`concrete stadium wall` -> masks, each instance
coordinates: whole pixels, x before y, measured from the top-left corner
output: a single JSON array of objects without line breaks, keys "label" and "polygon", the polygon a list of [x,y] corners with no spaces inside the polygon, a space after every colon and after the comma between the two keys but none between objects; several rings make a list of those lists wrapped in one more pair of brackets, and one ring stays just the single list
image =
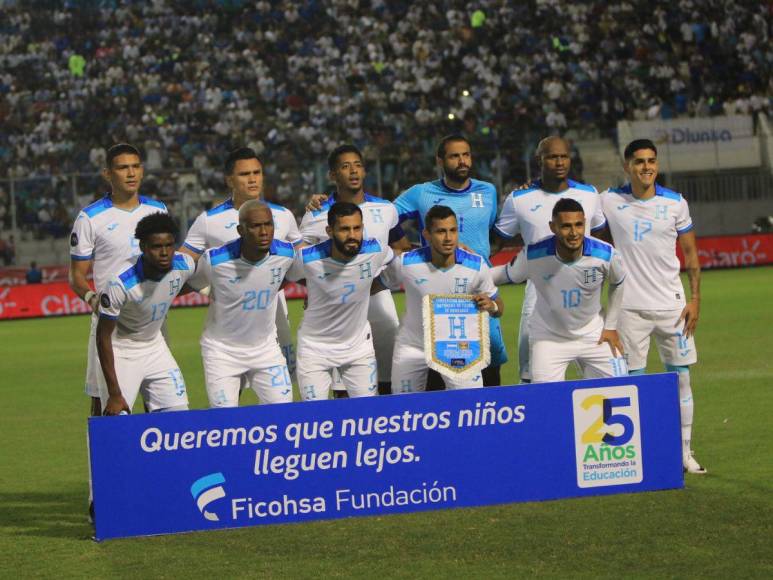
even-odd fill
[{"label": "concrete stadium wall", "polygon": [[752,231],[752,224],[757,217],[773,215],[773,198],[763,200],[696,203],[690,205],[691,216],[696,228],[696,236],[737,234],[748,233]]}]

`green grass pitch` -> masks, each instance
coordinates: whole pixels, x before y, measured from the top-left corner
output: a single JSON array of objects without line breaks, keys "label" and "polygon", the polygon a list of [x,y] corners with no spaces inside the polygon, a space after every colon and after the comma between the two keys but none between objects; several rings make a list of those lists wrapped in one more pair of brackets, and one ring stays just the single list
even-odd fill
[{"label": "green grass pitch", "polygon": [[[694,444],[697,458],[709,468],[709,476],[688,476],[684,490],[356,519],[94,543],[86,519],[86,454],[85,431],[88,402],[82,393],[88,320],[82,317],[0,323],[0,370],[3,404],[0,432],[0,577],[178,578],[233,577],[515,577],[529,575],[557,577],[773,577],[773,310],[770,306],[773,268],[704,273],[703,304],[698,335],[699,362],[692,371],[696,409]],[[205,309],[174,310],[170,316],[172,349],[185,374],[194,408],[205,405],[198,341]],[[520,286],[502,290],[507,309],[503,322],[512,361],[522,292]],[[513,361],[504,370],[505,381],[513,382],[517,373]],[[300,304],[291,304],[291,315],[297,322]],[[651,355],[650,371],[662,368]]]}]

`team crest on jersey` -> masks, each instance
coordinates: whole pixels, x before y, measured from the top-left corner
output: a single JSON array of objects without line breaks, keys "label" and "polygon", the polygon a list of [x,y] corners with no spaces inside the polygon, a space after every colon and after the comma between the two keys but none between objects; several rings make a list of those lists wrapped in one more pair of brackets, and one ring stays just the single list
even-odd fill
[{"label": "team crest on jersey", "polygon": [[472,193],[471,196],[472,207],[474,208],[477,207],[484,208],[484,199],[482,193]]},{"label": "team crest on jersey", "polygon": [[103,307],[105,308],[109,308],[111,304],[109,296],[105,293],[103,293],[100,298],[100,302]]},{"label": "team crest on jersey", "polygon": [[77,246],[79,241],[77,233],[73,232],[72,233],[70,239],[70,243],[71,247],[73,247]]}]

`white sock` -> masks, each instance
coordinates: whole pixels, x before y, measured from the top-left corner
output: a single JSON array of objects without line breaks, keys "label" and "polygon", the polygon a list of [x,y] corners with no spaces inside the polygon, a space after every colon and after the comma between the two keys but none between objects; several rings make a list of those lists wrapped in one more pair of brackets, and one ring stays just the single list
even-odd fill
[{"label": "white sock", "polygon": [[691,436],[694,407],[693,398],[690,383],[690,375],[688,371],[678,373],[681,424],[683,457],[689,458],[691,451]]},{"label": "white sock", "polygon": [[90,505],[93,500],[92,473],[91,471],[90,458],[90,444],[89,439],[88,426],[86,432],[87,454],[88,483],[88,500]]}]

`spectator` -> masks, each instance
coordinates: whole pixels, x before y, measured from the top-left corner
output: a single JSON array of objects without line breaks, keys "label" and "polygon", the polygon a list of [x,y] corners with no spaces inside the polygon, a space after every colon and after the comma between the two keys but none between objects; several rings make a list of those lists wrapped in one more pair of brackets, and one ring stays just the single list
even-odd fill
[{"label": "spectator", "polygon": [[[157,0],[119,3],[109,10],[94,2],[58,3],[55,11],[41,11],[39,2],[13,2],[4,7],[0,40],[0,177],[93,172],[103,163],[102,147],[118,141],[147,143],[147,168],[196,168],[205,181],[200,187],[220,189],[218,152],[246,143],[268,158],[269,184],[279,200],[295,200],[317,186],[301,173],[338,143],[352,141],[363,147],[385,142],[377,151],[394,187],[432,174],[431,144],[439,135],[462,129],[460,119],[476,118],[483,145],[524,150],[536,136],[594,127],[611,136],[619,118],[720,114],[725,110],[759,115],[770,111],[772,79],[769,4],[731,0],[721,3],[686,0],[650,5],[638,0],[619,3],[484,0],[471,4],[455,0],[433,3],[336,0],[302,2],[177,2]],[[26,206],[19,222],[36,229],[40,207]],[[56,224],[55,205],[46,208]]]},{"label": "spectator", "polygon": [[30,269],[26,273],[26,280],[27,284],[38,284],[42,283],[42,278],[43,274],[41,270],[37,266],[37,262],[33,261],[30,266]]}]

